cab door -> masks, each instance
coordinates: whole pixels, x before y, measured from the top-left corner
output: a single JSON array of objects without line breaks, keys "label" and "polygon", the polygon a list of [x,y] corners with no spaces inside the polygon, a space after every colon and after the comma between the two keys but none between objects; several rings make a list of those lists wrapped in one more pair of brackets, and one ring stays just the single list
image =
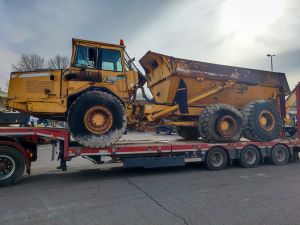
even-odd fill
[{"label": "cab door", "polygon": [[98,67],[102,74],[102,82],[110,86],[117,91],[119,95],[124,95],[124,92],[127,92],[127,87],[124,70],[122,62],[122,57],[121,52],[119,49],[109,48],[102,48],[98,49]]}]

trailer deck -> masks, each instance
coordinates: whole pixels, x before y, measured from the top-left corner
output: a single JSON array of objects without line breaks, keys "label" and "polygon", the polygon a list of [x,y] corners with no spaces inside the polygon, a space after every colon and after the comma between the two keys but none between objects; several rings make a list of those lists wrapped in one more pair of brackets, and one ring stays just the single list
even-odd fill
[{"label": "trailer deck", "polygon": [[97,155],[110,156],[131,154],[152,154],[169,153],[207,151],[213,147],[221,147],[229,151],[233,151],[242,149],[246,146],[251,145],[256,146],[261,149],[270,149],[277,144],[283,144],[290,148],[300,147],[300,142],[298,138],[290,139],[278,139],[268,142],[253,142],[245,139],[235,143],[207,143],[200,141],[189,141],[182,139],[159,138],[155,140],[151,139],[129,139],[125,137],[115,144],[106,148],[90,148],[79,145],[78,143],[71,140],[70,134],[67,129],[49,128],[34,127],[30,128],[22,127],[5,127],[0,129],[0,140],[5,140],[7,137],[25,140],[38,144],[41,144],[53,142],[62,142],[64,145],[64,152],[63,156],[66,161],[70,160],[74,157],[88,155]]},{"label": "trailer deck", "polygon": [[[245,149],[255,148],[259,153],[259,157],[258,162],[251,158],[248,161],[249,165],[242,165],[245,167],[254,167],[263,162],[268,158],[272,158],[272,151],[276,148],[280,148],[276,161],[278,165],[285,164],[289,159],[293,159],[296,154],[300,151],[300,143],[299,138],[291,139],[279,139],[269,142],[253,142],[245,140],[235,143],[207,143],[199,141],[186,141],[182,139],[165,139],[149,140],[143,139],[137,140],[136,136],[133,141],[125,138],[116,144],[110,147],[102,149],[98,148],[86,148],[71,140],[68,129],[44,128],[17,128],[7,127],[5,128],[0,128],[0,150],[10,148],[10,151],[16,150],[21,153],[24,160],[27,173],[30,174],[31,163],[38,159],[37,145],[48,144],[52,143],[52,160],[54,160],[55,152],[59,151],[58,157],[61,163],[59,169],[67,170],[66,163],[76,157],[81,156],[89,159],[98,164],[104,163],[103,157],[109,156],[113,159],[109,162],[123,162],[124,168],[135,167],[142,167],[147,168],[173,166],[182,166],[189,162],[205,162],[209,169],[216,170],[223,169],[227,165],[234,160],[240,160]],[[215,162],[210,166],[207,160],[210,152],[216,152],[215,159],[210,159]],[[3,160],[0,159],[0,171],[3,167]],[[6,177],[4,168],[0,176]],[[222,151],[226,154],[226,159],[221,156]],[[9,183],[10,184],[15,183],[20,177]],[[4,179],[0,180],[0,186]],[[3,156],[3,152],[0,157]]]}]

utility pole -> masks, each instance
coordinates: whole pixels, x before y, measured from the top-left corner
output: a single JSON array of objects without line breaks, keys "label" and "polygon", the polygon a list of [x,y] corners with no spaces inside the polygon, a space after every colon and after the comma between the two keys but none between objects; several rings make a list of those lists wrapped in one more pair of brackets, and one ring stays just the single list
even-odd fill
[{"label": "utility pole", "polygon": [[273,57],[277,55],[274,54],[266,54],[268,55],[266,56],[271,58],[271,70],[273,73]]}]

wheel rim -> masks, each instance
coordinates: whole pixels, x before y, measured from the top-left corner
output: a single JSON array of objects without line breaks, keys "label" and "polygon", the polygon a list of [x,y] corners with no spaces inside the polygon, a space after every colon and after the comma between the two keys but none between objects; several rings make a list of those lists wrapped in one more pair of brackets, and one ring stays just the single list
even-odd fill
[{"label": "wheel rim", "polygon": [[255,162],[257,158],[256,153],[251,150],[249,150],[245,152],[245,157],[244,155],[245,161],[249,164],[251,164],[255,163]]},{"label": "wheel rim", "polygon": [[15,171],[16,167],[15,162],[10,156],[4,155],[0,155],[0,180],[4,180],[10,177]]},{"label": "wheel rim", "polygon": [[91,132],[97,134],[101,134],[105,133],[112,127],[113,121],[113,116],[111,112],[106,107],[100,106],[94,106],[87,111],[84,118],[84,122],[87,129]]},{"label": "wheel rim", "polygon": [[222,165],[224,160],[223,157],[223,155],[221,153],[217,152],[216,152],[212,154],[211,158],[210,162],[211,160],[211,164],[215,167],[218,167]]},{"label": "wheel rim", "polygon": [[285,161],[287,154],[285,150],[283,149],[278,149],[275,153],[274,155],[276,159],[278,162],[282,162]]},{"label": "wheel rim", "polygon": [[260,111],[259,118],[259,124],[262,129],[266,131],[270,131],[274,129],[275,125],[275,120],[274,116],[270,111],[264,110],[261,113]]},{"label": "wheel rim", "polygon": [[230,137],[234,135],[236,131],[237,126],[236,121],[233,117],[229,115],[224,115],[226,116],[222,116],[218,122],[217,127],[219,134],[223,137]]}]

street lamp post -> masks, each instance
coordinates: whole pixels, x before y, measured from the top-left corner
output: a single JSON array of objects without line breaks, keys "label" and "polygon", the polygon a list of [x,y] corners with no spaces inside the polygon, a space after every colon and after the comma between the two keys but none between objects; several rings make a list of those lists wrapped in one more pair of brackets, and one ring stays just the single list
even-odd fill
[{"label": "street lamp post", "polygon": [[271,70],[273,73],[273,57],[277,55],[274,54],[266,54],[268,55],[266,56],[271,58]]}]

